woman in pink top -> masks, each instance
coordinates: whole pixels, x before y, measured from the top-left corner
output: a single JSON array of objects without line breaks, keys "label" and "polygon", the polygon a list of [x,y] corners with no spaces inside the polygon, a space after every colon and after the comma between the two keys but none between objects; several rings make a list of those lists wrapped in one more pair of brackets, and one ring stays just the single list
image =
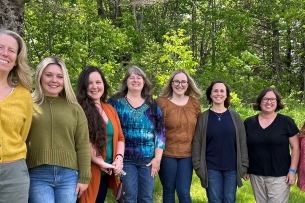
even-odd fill
[{"label": "woman in pink top", "polygon": [[164,88],[161,95],[157,100],[162,112],[164,119],[166,131],[166,141],[160,167],[159,175],[163,188],[163,203],[170,203],[175,202],[175,190],[179,198],[179,202],[188,203],[192,202],[190,195],[190,188],[192,180],[192,174],[193,170],[191,152],[191,145],[198,115],[201,113],[199,102],[193,96],[199,98],[201,95],[201,91],[196,86],[195,82],[184,69],[178,69],[171,75]]},{"label": "woman in pink top", "polygon": [[299,134],[300,144],[300,148],[301,150],[299,162],[298,175],[298,182],[297,184],[300,189],[301,190],[305,192],[305,122],[303,126],[300,130]]}]

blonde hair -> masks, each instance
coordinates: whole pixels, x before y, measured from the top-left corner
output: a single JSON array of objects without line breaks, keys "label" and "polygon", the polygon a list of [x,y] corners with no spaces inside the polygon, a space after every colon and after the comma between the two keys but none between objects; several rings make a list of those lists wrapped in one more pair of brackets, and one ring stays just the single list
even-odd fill
[{"label": "blonde hair", "polygon": [[193,96],[199,98],[202,96],[202,93],[196,85],[194,81],[185,69],[178,69],[174,71],[168,80],[165,85],[162,89],[161,97],[171,98],[173,94],[173,91],[171,83],[172,83],[174,76],[180,73],[184,73],[186,75],[188,83],[188,87],[185,93],[185,95],[189,96]]},{"label": "blonde hair", "polygon": [[42,60],[37,67],[35,77],[35,89],[33,93],[32,92],[32,97],[34,102],[39,102],[40,105],[44,100],[45,95],[41,84],[41,77],[44,70],[47,66],[51,64],[55,64],[61,67],[63,74],[64,86],[63,90],[58,95],[66,99],[69,104],[76,103],[77,103],[77,100],[71,85],[67,69],[65,64],[63,60],[60,58],[56,56],[51,56]]},{"label": "blonde hair", "polygon": [[8,84],[12,86],[16,86],[19,84],[30,90],[31,88],[31,84],[32,78],[31,80],[32,72],[30,66],[28,65],[27,50],[25,43],[21,36],[14,32],[9,30],[1,29],[0,30],[0,35],[7,35],[12,37],[17,41],[18,45],[18,50],[17,55],[16,64],[10,72],[7,79],[8,80]]}]

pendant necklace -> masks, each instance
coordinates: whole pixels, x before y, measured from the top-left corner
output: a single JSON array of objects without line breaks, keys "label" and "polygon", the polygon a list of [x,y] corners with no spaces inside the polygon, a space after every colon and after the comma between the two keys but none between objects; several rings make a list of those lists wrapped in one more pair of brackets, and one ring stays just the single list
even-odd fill
[{"label": "pendant necklace", "polygon": [[216,112],[213,111],[218,118],[218,121],[221,121],[221,117],[223,113],[222,112],[219,116]]}]

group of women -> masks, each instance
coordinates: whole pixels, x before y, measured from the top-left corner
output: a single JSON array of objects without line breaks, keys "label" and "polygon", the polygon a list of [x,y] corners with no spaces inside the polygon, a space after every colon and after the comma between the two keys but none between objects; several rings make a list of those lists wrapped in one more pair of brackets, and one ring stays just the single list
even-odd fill
[{"label": "group of women", "polygon": [[[153,202],[154,179],[158,173],[163,189],[163,203],[175,203],[175,192],[180,202],[186,203],[191,202],[190,189],[194,169],[211,203],[222,202],[230,203],[236,201],[236,188],[242,186],[242,178],[246,180],[250,179],[256,202],[287,202],[291,185],[295,184],[298,165],[305,165],[304,158],[299,159],[300,151],[297,125],[289,117],[276,112],[284,107],[279,94],[274,88],[266,88],[259,94],[253,108],[261,112],[243,121],[238,113],[230,109],[230,89],[224,81],[214,80],[206,90],[206,97],[211,107],[202,113],[198,100],[202,94],[189,74],[183,69],[176,70],[169,78],[160,95],[155,101],[152,96],[152,84],[142,70],[136,66],[130,67],[122,81],[120,90],[108,99],[109,86],[102,71],[98,67],[90,66],[83,69],[79,76],[76,96],[73,91],[65,63],[61,58],[54,56],[47,57],[41,61],[36,70],[34,91],[30,96],[31,80],[31,72],[27,62],[27,51],[23,40],[18,34],[7,30],[0,30],[0,197],[0,202],[31,203],[73,203],[77,201],[81,203],[104,202],[109,187],[117,194],[120,181],[125,185],[124,203]],[[305,181],[299,176],[299,187],[305,191]],[[301,157],[305,156],[304,144],[302,146]],[[124,170],[128,175],[119,177]]]}]

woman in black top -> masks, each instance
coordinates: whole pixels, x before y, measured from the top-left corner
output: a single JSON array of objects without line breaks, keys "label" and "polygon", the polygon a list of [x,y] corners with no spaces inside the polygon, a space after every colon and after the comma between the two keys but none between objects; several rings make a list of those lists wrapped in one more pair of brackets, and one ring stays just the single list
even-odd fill
[{"label": "woman in black top", "polygon": [[[244,121],[247,134],[247,139],[249,162],[248,174],[245,175],[245,179],[249,179],[249,173],[253,191],[256,201],[261,203],[265,202],[272,203],[288,202],[291,185],[295,184],[296,178],[296,171],[298,164],[300,151],[299,146],[299,141],[297,135],[299,131],[295,123],[290,117],[277,113],[277,111],[284,108],[284,106],[281,102],[281,98],[277,90],[270,88],[265,88],[259,95],[253,107],[254,110],[262,111],[258,115],[252,116]],[[290,154],[289,144],[291,146],[292,152],[291,157]]]}]

